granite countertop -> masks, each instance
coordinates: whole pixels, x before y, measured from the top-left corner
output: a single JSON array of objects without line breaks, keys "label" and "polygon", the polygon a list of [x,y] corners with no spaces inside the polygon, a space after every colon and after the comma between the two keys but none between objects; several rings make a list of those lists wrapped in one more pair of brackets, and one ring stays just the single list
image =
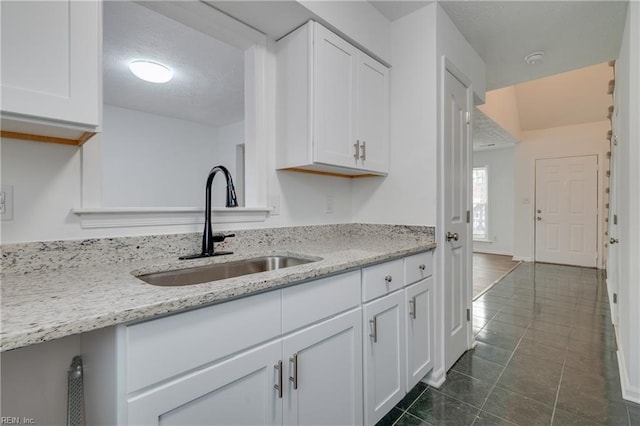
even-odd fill
[{"label": "granite countertop", "polygon": [[[235,241],[223,243],[219,249],[234,249],[233,255],[185,261],[178,261],[175,253],[186,254],[199,247],[199,234],[166,236],[3,245],[0,345],[4,351],[127,322],[143,319],[265,291],[428,250],[435,248],[433,228],[384,225],[342,225],[238,231]],[[213,282],[181,287],[161,287],[148,284],[132,275],[229,261],[275,254],[296,256],[319,260],[309,263],[278,270],[242,276]]]}]

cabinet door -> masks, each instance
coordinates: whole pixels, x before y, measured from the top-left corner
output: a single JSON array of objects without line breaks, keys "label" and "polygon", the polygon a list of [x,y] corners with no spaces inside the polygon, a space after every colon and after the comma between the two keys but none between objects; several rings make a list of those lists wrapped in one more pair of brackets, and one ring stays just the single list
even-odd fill
[{"label": "cabinet door", "polygon": [[404,396],[406,391],[405,376],[406,345],[405,340],[405,300],[404,289],[364,305],[364,346],[365,356],[364,361],[365,381],[365,424],[374,424],[395,406]]},{"label": "cabinet door", "polygon": [[315,46],[314,87],[314,126],[313,149],[315,162],[338,166],[353,167],[357,166],[359,158],[356,158],[356,137],[355,133],[356,107],[355,103],[357,63],[358,51],[351,45],[320,25],[314,25]]},{"label": "cabinet door", "polygon": [[415,386],[433,367],[433,277],[430,277],[406,288],[406,300],[408,312],[406,323],[407,331],[407,392]]},{"label": "cabinet door", "polygon": [[101,3],[97,1],[10,1],[1,3],[2,75],[2,112],[89,125],[94,127],[98,125],[99,115],[100,68],[101,18]]},{"label": "cabinet door", "polygon": [[132,425],[174,425],[178,426],[197,425],[274,425],[282,423],[282,405],[279,393],[273,386],[279,382],[279,374],[275,366],[281,358],[281,340],[247,351],[227,360],[193,373],[183,376],[176,380],[129,398],[128,403],[128,423]]},{"label": "cabinet door", "polygon": [[355,425],[362,424],[362,342],[361,309],[358,308],[321,323],[302,330],[284,339],[283,344],[284,361],[288,364],[284,400],[284,424],[289,425]]},{"label": "cabinet door", "polygon": [[358,60],[357,113],[357,135],[360,145],[361,168],[368,170],[387,173],[388,169],[388,161],[389,151],[388,147],[389,127],[389,69],[363,53],[359,53]]}]

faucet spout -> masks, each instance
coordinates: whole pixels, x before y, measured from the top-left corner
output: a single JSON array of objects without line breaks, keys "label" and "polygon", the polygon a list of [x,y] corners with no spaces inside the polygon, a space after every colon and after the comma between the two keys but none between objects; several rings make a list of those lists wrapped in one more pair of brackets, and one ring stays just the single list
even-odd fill
[{"label": "faucet spout", "polygon": [[202,252],[199,254],[180,257],[180,259],[189,259],[214,256],[219,255],[231,254],[233,252],[225,251],[214,252],[214,242],[221,242],[227,237],[236,236],[233,234],[226,235],[222,234],[213,234],[211,216],[211,196],[213,180],[217,173],[220,172],[224,175],[226,182],[226,207],[230,208],[239,207],[231,174],[227,168],[221,165],[212,168],[209,173],[206,183],[205,194],[205,224],[202,242]]}]

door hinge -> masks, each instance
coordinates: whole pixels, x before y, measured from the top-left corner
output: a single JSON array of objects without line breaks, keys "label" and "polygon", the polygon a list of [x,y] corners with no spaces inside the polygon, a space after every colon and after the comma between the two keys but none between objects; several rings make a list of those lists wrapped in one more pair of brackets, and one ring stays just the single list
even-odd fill
[{"label": "door hinge", "polygon": [[471,124],[471,115],[470,111],[467,111],[466,114],[466,123],[467,125]]},{"label": "door hinge", "polygon": [[470,309],[467,309],[466,311],[467,321],[469,322],[471,319],[471,313]]},{"label": "door hinge", "polygon": [[614,214],[613,217],[613,224],[616,225],[617,225],[618,219],[616,214]]},{"label": "door hinge", "polygon": [[617,293],[614,293],[613,296],[613,303],[616,304],[617,304]]},{"label": "door hinge", "polygon": [[470,215],[470,210],[467,210],[466,213],[466,223],[470,223],[470,219],[471,213]]}]

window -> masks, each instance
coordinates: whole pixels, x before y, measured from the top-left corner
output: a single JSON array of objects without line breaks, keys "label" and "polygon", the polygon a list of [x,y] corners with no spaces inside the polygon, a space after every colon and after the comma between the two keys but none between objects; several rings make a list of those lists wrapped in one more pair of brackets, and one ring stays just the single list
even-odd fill
[{"label": "window", "polygon": [[487,241],[489,239],[488,228],[488,168],[484,166],[482,167],[474,167],[473,171],[473,240]]}]

